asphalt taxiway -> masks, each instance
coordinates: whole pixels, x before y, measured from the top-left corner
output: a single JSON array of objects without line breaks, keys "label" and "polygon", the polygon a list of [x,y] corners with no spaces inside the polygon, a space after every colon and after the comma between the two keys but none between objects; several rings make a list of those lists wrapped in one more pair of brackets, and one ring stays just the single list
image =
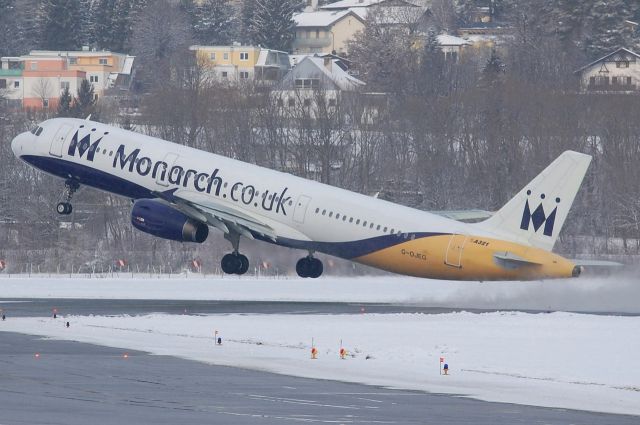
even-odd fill
[{"label": "asphalt taxiway", "polygon": [[[638,424],[639,417],[485,402],[457,396],[388,389],[356,384],[293,377],[245,369],[218,366],[169,357],[68,341],[60,341],[0,331],[0,424],[147,424],[203,423],[230,424],[279,424],[291,422],[353,424],[492,424]],[[7,320],[17,316],[48,316],[55,307],[61,315],[73,314],[132,315],[159,312],[174,314],[250,313],[278,314],[349,314],[360,311],[376,312],[422,311],[420,307],[393,306],[378,304],[216,302],[206,301],[74,300],[21,300],[15,303],[0,299],[0,306],[8,315]],[[445,309],[437,309],[430,312],[452,311]]]}]

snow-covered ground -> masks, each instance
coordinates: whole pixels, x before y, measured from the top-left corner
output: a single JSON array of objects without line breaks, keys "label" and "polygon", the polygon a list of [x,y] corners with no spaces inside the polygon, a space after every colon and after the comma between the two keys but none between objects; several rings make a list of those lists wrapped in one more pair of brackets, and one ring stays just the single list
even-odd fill
[{"label": "snow-covered ground", "polygon": [[[118,347],[127,350],[140,350],[160,355],[172,355],[199,361],[315,378],[341,380],[393,387],[464,395],[484,400],[640,415],[640,317],[619,317],[570,313],[532,314],[516,312],[475,313],[462,312],[445,314],[280,315],[161,315],[103,317],[89,316],[57,318],[16,318],[0,323],[0,330],[12,331]],[[440,356],[450,365],[450,376],[439,376]],[[341,340],[352,357],[340,361],[338,354]],[[317,361],[310,358],[312,337],[319,352]],[[223,338],[223,346],[214,345],[214,330]],[[71,328],[64,328],[64,320],[70,320]]]},{"label": "snow-covered ground", "polygon": [[640,313],[640,276],[625,275],[602,278],[585,278],[528,282],[463,282],[432,280],[402,277],[377,277],[345,278],[327,277],[315,280],[305,279],[289,279],[185,276],[175,276],[171,278],[145,275],[97,278],[81,278],[62,275],[57,277],[28,277],[0,275],[0,298],[74,298],[206,300],[348,302],[399,303],[437,307],[493,309],[521,309],[562,311]]},{"label": "snow-covered ground", "polygon": [[[0,323],[0,331],[12,331],[91,343],[181,357],[207,362],[301,376],[464,395],[485,400],[640,415],[640,317],[580,314],[564,312],[532,314],[519,312],[459,313],[438,314],[274,315],[243,314],[194,316],[157,314],[142,316],[39,318],[13,318]],[[0,277],[0,297],[17,301],[28,298],[174,299],[195,300],[316,301],[394,303],[465,308],[640,312],[640,282],[636,277],[563,280],[521,283],[464,283],[388,277],[367,278],[279,279],[181,277],[177,278],[137,277],[120,278]],[[439,376],[439,357],[444,357],[451,368],[451,376]],[[338,354],[341,339],[352,357],[340,361]],[[319,351],[318,360],[309,359],[312,337]],[[222,346],[213,345],[214,329],[225,339]],[[67,319],[72,323],[69,330],[62,325]]]}]

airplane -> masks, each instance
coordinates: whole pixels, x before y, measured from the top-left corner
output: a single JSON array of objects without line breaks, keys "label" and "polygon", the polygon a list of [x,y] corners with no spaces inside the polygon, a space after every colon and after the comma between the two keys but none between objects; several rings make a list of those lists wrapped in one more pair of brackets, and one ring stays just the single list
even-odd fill
[{"label": "airplane", "polygon": [[581,266],[551,251],[591,161],[590,155],[569,151],[564,152],[499,210],[483,221],[472,223],[452,219],[445,213],[437,214],[415,209],[167,141],[93,121],[71,118],[56,118],[41,122],[34,130],[17,135],[10,144],[15,156],[33,167],[64,180],[65,198],[56,206],[58,214],[71,215],[73,194],[83,185],[132,199],[131,223],[135,228],[157,237],[182,242],[204,243],[211,227],[222,232],[231,245],[231,252],[221,258],[223,273],[241,275],[249,270],[249,259],[239,251],[240,238],[253,239],[308,252],[296,262],[296,272],[302,278],[317,278],[323,274],[323,263],[314,254],[323,253],[399,274],[434,279],[485,281],[490,280],[531,280],[580,276]]}]

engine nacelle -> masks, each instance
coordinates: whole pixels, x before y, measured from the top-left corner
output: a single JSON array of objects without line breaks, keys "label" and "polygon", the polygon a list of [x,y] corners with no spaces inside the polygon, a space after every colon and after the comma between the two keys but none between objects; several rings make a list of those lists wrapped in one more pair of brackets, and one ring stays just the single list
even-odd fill
[{"label": "engine nacelle", "polygon": [[192,219],[181,212],[168,205],[156,200],[146,199],[142,199],[135,202],[131,214],[131,221],[134,227],[144,232],[161,238],[183,242],[190,242],[203,243],[207,238],[209,233],[209,229],[207,225]]}]

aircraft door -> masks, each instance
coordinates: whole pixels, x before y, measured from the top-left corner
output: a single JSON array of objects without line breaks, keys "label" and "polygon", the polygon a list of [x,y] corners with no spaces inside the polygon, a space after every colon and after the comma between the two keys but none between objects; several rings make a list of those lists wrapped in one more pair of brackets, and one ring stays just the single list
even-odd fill
[{"label": "aircraft door", "polygon": [[305,195],[300,195],[296,203],[295,209],[294,211],[293,220],[298,223],[303,224],[305,217],[307,209],[311,200],[311,198]]},{"label": "aircraft door", "polygon": [[465,245],[468,239],[467,235],[454,234],[451,237],[445,253],[445,264],[452,267],[462,268],[461,260]]},{"label": "aircraft door", "polygon": [[67,124],[63,124],[58,130],[52,140],[49,153],[53,156],[62,157],[64,143],[72,127],[72,126]]},{"label": "aircraft door", "polygon": [[165,187],[169,186],[169,174],[172,168],[175,164],[179,156],[174,153],[168,153],[161,162],[167,163],[166,169],[161,168],[163,167],[158,167],[156,178],[156,182],[157,184]]}]

